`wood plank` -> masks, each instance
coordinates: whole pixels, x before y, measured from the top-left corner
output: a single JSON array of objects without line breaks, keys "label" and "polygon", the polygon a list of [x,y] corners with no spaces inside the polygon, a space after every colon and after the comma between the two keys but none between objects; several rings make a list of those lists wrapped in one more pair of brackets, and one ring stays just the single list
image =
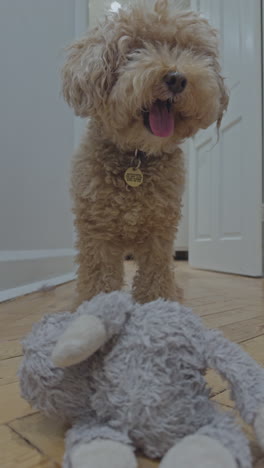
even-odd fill
[{"label": "wood plank", "polygon": [[54,313],[58,311],[69,309],[72,301],[75,286],[73,282],[45,292],[41,291],[30,295],[0,304],[1,316],[2,323],[5,323],[5,327],[0,327],[0,339],[6,339],[7,336],[10,341],[11,340],[21,339],[31,328],[32,324],[41,318],[45,313]]},{"label": "wood plank", "polygon": [[225,336],[232,341],[239,343],[249,340],[258,336],[263,335],[264,331],[264,321],[263,317],[255,317],[257,318],[252,318],[248,320],[244,320],[238,323],[234,323],[218,327],[222,330]]},{"label": "wood plank", "polygon": [[43,313],[39,313],[35,312],[34,316],[30,315],[27,316],[19,319],[15,319],[11,321],[5,326],[5,330],[0,330],[0,340],[3,336],[7,336],[12,340],[16,340],[25,336],[31,331],[33,323],[39,321],[44,314],[44,311]]},{"label": "wood plank", "polygon": [[[197,292],[193,291],[192,292],[191,297],[187,297],[189,296],[184,293],[184,299],[183,304],[190,308],[199,310],[200,307],[201,313],[204,309],[208,308],[210,310],[214,310],[214,307],[218,310],[220,302],[224,301],[223,300],[223,297],[216,292],[211,290],[210,294],[206,294],[204,290],[202,290],[198,289]],[[222,306],[221,309],[222,311]]]},{"label": "wood plank", "polygon": [[9,426],[25,439],[29,441],[31,445],[35,447],[40,451],[58,463],[61,463],[64,452],[64,440],[66,429],[59,421],[52,420],[39,413],[18,419],[9,423]]},{"label": "wood plank", "polygon": [[230,396],[229,390],[227,390],[225,391],[220,393],[214,396],[212,399],[213,400],[218,403],[224,406],[229,408],[233,408],[234,406],[234,402],[231,400],[229,394]]},{"label": "wood plank", "polygon": [[205,377],[207,382],[209,386],[212,390],[212,396],[214,396],[227,389],[227,382],[222,379],[221,377],[215,370],[211,369],[209,370],[208,370]]},{"label": "wood plank", "polygon": [[27,402],[20,397],[20,391],[18,382],[13,383],[0,386],[0,399],[1,405],[0,420],[0,424],[6,423],[10,421],[36,412],[36,411],[31,408]]},{"label": "wood plank", "polygon": [[72,300],[75,288],[75,282],[71,282],[46,291],[41,291],[0,304],[1,318],[2,323],[5,323],[5,327],[0,328],[0,340],[5,340],[7,336],[9,340],[20,340],[31,330],[32,324],[39,320],[45,313],[53,313],[65,310],[69,310]]},{"label": "wood plank", "polygon": [[54,468],[59,466],[56,463],[44,456],[24,440],[17,434],[7,426],[0,426],[0,464],[1,468]]},{"label": "wood plank", "polygon": [[220,326],[224,326],[229,324],[236,323],[253,318],[260,317],[264,324],[264,318],[260,316],[260,312],[254,308],[246,309],[248,308],[243,309],[239,307],[240,308],[225,311],[214,314],[203,316],[203,321],[205,325],[209,328],[219,328]]},{"label": "wood plank", "polygon": [[156,461],[149,460],[145,458],[139,457],[138,460],[139,463],[138,468],[157,468],[159,467],[159,463],[160,462]]},{"label": "wood plank", "polygon": [[245,305],[244,301],[240,299],[228,298],[230,299],[224,299],[220,295],[217,301],[213,300],[209,303],[205,304],[195,304],[193,301],[193,311],[202,317],[206,316],[205,317],[213,315],[216,317],[222,313],[237,310],[242,310]]},{"label": "wood plank", "polygon": [[4,340],[0,340],[0,360],[7,359],[15,357],[23,355],[22,354],[22,346],[20,340],[16,340],[2,339]]},{"label": "wood plank", "polygon": [[260,365],[264,366],[264,335],[262,335],[250,340],[243,343],[242,344],[242,348],[252,356]]},{"label": "wood plank", "polygon": [[217,317],[220,313],[224,312],[228,312],[231,310],[239,310],[240,306],[235,304],[233,300],[227,301],[220,300],[217,302],[213,302],[206,304],[199,305],[194,304],[192,307],[192,310],[201,317],[205,318],[208,316],[212,316],[212,315]]},{"label": "wood plank", "polygon": [[16,357],[11,359],[1,360],[0,363],[0,386],[12,383],[18,381],[17,371],[21,361],[22,357]]}]

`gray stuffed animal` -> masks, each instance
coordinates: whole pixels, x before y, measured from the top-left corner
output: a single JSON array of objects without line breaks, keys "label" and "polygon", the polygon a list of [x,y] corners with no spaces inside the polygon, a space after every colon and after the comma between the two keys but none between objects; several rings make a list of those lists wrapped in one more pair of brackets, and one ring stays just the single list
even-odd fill
[{"label": "gray stuffed animal", "polygon": [[83,303],[74,315],[68,312],[46,316],[33,327],[33,332],[24,340],[24,356],[20,371],[22,395],[34,407],[71,425],[66,438],[65,468],[135,468],[137,464],[133,449],[138,449],[151,458],[163,458],[159,468],[251,468],[252,464],[248,441],[232,415],[223,412],[209,399],[210,391],[203,377],[207,368],[216,369],[230,384],[232,398],[245,421],[254,426],[260,444],[264,449],[264,370],[238,346],[225,339],[220,332],[204,328],[200,319],[189,310],[175,302],[168,302],[161,299],[142,305],[134,303],[130,295],[122,292],[100,294],[89,302]]}]

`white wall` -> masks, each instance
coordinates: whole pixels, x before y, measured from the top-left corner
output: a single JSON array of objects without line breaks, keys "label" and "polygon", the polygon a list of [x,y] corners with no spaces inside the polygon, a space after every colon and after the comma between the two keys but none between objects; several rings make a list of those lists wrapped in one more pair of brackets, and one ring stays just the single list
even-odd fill
[{"label": "white wall", "polygon": [[[118,3],[122,5],[122,6],[127,4],[130,3],[129,0],[87,0],[89,4],[89,22],[90,26],[92,26],[96,25],[97,20],[113,5]],[[190,0],[174,0],[175,4],[178,5],[179,9],[189,9],[190,7]]]},{"label": "white wall", "polygon": [[75,2],[71,0],[0,0],[0,62],[1,66],[0,109],[0,300],[14,295],[13,288],[20,288],[17,292],[26,292],[24,285],[34,282],[42,282],[54,277],[72,276],[73,268],[73,231],[68,190],[69,167],[74,145],[74,131],[75,123],[73,114],[60,97],[59,67],[63,57],[63,48],[73,40],[75,32]]}]

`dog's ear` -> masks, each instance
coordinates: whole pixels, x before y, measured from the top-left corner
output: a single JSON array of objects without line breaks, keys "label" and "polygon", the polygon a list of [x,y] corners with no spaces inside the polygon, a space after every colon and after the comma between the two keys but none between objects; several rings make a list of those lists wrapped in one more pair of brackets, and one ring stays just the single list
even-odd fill
[{"label": "dog's ear", "polygon": [[224,78],[220,75],[219,76],[219,86],[221,95],[220,96],[220,110],[219,115],[217,121],[217,126],[218,132],[221,125],[222,120],[224,112],[226,111],[228,106],[229,100],[229,93],[227,88],[224,82]]},{"label": "dog's ear", "polygon": [[103,105],[108,95],[113,83],[116,61],[115,43],[112,43],[103,36],[101,28],[97,27],[92,30],[88,36],[72,44],[68,49],[68,54],[66,62],[62,70],[62,87],[64,98],[73,109],[78,116],[85,117],[92,115],[97,107]]},{"label": "dog's ear", "polygon": [[227,108],[229,100],[229,94],[223,78],[221,74],[221,68],[219,62],[219,34],[217,30],[210,26],[207,20],[199,14],[195,12],[184,13],[185,27],[182,36],[182,46],[188,47],[188,44],[192,44],[192,49],[203,56],[211,57],[212,62],[212,66],[216,74],[220,92],[220,97],[219,114],[217,120],[217,127],[219,130],[224,113]]},{"label": "dog's ear", "polygon": [[167,15],[169,6],[168,1],[169,0],[156,0],[154,6],[154,10],[158,15],[162,17]]}]

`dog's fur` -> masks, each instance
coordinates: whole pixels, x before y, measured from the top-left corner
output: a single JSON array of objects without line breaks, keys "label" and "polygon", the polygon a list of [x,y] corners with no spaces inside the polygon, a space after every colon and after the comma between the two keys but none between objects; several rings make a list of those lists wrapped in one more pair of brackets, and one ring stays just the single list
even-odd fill
[{"label": "dog's fur", "polygon": [[[85,37],[71,45],[63,73],[63,95],[78,116],[91,118],[81,144],[74,158],[72,188],[78,237],[79,263],[76,305],[102,291],[106,292],[121,289],[123,280],[123,258],[126,251],[133,252],[139,267],[133,286],[134,296],[141,303],[161,297],[178,300],[180,292],[174,280],[171,267],[173,244],[181,213],[181,199],[184,186],[184,166],[183,155],[179,145],[185,138],[193,136],[200,128],[206,128],[214,122],[219,126],[228,102],[228,97],[218,62],[218,44],[216,31],[210,27],[206,19],[193,12],[176,11],[164,0],[157,0],[155,4],[141,2],[107,15],[104,20]],[[154,135],[145,126],[143,120],[143,110],[149,108],[156,99],[163,101],[172,100],[175,123],[173,136],[162,138]],[[129,187],[124,180],[124,173],[133,163],[133,158],[136,150],[143,152],[141,167],[144,177],[144,183],[136,188]],[[186,89],[175,97],[164,82],[164,76],[171,71],[184,73],[188,81]]]}]

